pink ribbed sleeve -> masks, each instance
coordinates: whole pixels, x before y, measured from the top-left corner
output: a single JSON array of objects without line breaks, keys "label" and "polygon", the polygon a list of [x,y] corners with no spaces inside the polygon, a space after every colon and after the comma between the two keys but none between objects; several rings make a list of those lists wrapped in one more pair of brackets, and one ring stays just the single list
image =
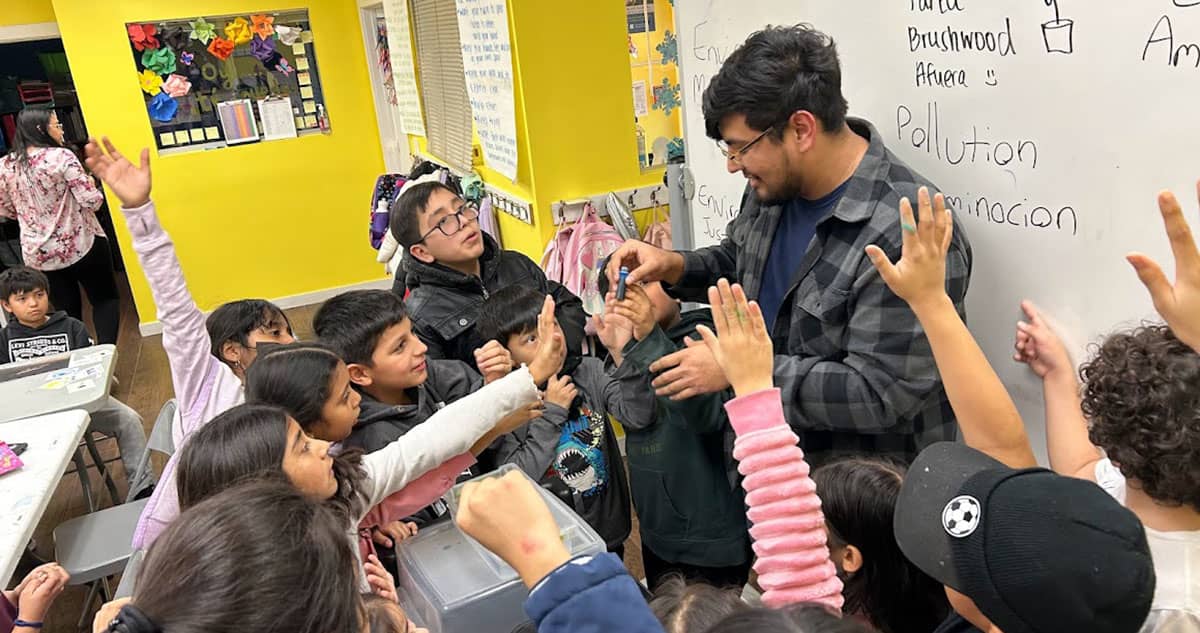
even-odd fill
[{"label": "pink ribbed sleeve", "polygon": [[750,530],[757,559],[754,565],[760,586],[764,589],[763,603],[773,609],[804,602],[819,603],[840,611],[843,603],[842,584],[830,559],[820,501],[802,450],[797,445],[798,439],[785,421],[779,389],[770,389],[736,398],[726,403],[725,407],[736,434],[733,456],[739,461],[739,470],[745,477],[743,484],[747,494],[748,516],[753,525]]}]

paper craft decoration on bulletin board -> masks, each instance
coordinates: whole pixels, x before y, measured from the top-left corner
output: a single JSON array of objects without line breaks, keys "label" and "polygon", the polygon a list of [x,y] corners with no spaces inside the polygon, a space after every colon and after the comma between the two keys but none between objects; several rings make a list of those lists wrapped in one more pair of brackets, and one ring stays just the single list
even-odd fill
[{"label": "paper craft decoration on bulletin board", "polygon": [[472,109],[476,129],[480,138],[486,165],[511,179],[516,180],[517,165],[516,124],[511,52],[506,0],[456,0],[466,86]]},{"label": "paper craft decoration on bulletin board", "polygon": [[318,118],[306,116],[320,109],[328,113],[314,47],[314,37],[307,9],[268,12],[253,11],[242,14],[201,16],[170,20],[146,20],[125,24],[138,85],[143,94],[147,115],[158,149],[168,153],[211,148],[254,141],[293,138],[300,134],[320,131]]}]

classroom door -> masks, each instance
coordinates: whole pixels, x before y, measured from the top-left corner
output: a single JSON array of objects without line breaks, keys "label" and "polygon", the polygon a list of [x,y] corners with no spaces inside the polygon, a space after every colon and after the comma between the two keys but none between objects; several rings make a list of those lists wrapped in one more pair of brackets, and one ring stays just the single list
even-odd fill
[{"label": "classroom door", "polygon": [[390,173],[407,173],[411,167],[411,158],[407,145],[407,136],[404,132],[396,105],[396,95],[392,76],[384,12],[382,2],[361,7],[361,19],[372,90],[386,169]]}]

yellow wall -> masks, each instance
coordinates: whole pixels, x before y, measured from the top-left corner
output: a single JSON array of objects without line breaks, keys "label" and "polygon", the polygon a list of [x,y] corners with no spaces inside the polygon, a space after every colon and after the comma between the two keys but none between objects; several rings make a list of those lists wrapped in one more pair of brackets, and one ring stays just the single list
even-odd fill
[{"label": "yellow wall", "polygon": [[[671,139],[682,137],[681,106],[674,107],[668,117],[664,109],[655,109],[655,88],[661,87],[664,77],[670,85],[679,85],[678,64],[674,61],[664,64],[662,54],[657,47],[664,43],[667,32],[675,34],[673,7],[669,0],[653,0],[655,15],[655,30],[645,33],[629,34],[637,48],[637,57],[630,57],[632,81],[645,81],[647,85],[647,114],[638,118],[638,123],[645,131],[647,152],[653,152],[656,139],[665,139],[668,143]],[[666,164],[666,153],[660,150],[654,157],[655,165]]]},{"label": "yellow wall", "polygon": [[[353,0],[325,0],[308,4],[315,49],[333,133],[162,157],[152,156],[154,195],[163,224],[172,235],[193,294],[202,309],[211,309],[226,301],[248,297],[278,298],[379,279],[382,273],[367,240],[367,210],[373,180],[384,170],[358,12]],[[124,25],[126,21],[147,21],[292,8],[293,4],[274,5],[240,0],[198,0],[182,4],[153,0],[54,0],[54,7],[87,124],[93,134],[106,134],[133,156],[138,148],[154,145]],[[156,320],[153,303],[122,222],[118,219],[118,232],[141,321]],[[115,210],[120,203],[110,195],[110,204]]]},{"label": "yellow wall", "polygon": [[0,26],[6,26],[55,22],[55,15],[51,0],[4,0],[0,9]]},{"label": "yellow wall", "polygon": [[529,225],[503,213],[497,213],[505,248],[521,251],[538,262],[546,244],[557,229],[551,218],[551,205],[557,201],[662,183],[663,169],[642,172],[638,165],[626,33],[625,8],[616,0],[563,3],[559,0],[522,0],[508,3],[513,56],[519,160],[517,184],[486,168],[480,170],[484,181],[534,202],[534,225]]}]

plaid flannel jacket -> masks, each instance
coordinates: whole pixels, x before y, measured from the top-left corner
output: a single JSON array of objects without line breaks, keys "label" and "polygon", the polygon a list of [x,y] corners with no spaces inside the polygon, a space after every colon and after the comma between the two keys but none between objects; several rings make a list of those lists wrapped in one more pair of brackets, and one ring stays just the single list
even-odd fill
[{"label": "plaid flannel jacket", "polygon": [[[925,333],[907,303],[890,291],[865,254],[864,246],[875,243],[895,262],[901,255],[900,198],[915,200],[919,186],[935,187],[885,148],[879,132],[866,120],[849,119],[851,130],[870,141],[868,150],[835,208],[819,222],[771,330],[775,349],[774,382],[782,391],[786,415],[814,466],[848,454],[869,454],[911,461],[921,449],[933,442],[956,439],[957,427]],[[763,273],[783,207],[762,206],[748,187],[740,213],[729,225],[720,245],[684,253],[686,272],[671,292],[684,300],[707,301],[706,288],[722,276],[741,283],[750,299],[759,296]],[[962,223],[956,221],[947,264],[946,288],[961,317],[971,272],[972,252]]]}]

